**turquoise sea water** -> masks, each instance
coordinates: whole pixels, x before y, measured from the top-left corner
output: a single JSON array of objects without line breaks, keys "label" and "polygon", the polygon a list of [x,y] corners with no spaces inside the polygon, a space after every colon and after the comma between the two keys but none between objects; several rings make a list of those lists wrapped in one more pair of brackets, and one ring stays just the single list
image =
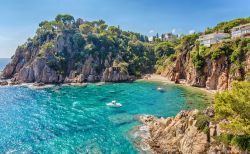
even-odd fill
[{"label": "turquoise sea water", "polygon": [[[172,85],[165,85],[155,82],[147,82],[140,81],[133,83],[127,83],[107,84],[100,86],[94,84],[90,84],[85,87],[75,87],[57,86],[45,89],[32,89],[24,87],[0,87],[0,153],[5,153],[9,152],[16,153],[74,153],[94,153],[115,154],[138,153],[129,136],[131,129],[139,123],[133,118],[140,114],[151,114],[157,116],[173,116],[181,110],[187,107],[187,103],[195,99],[200,103],[206,98],[203,94],[196,95],[186,89]],[[105,104],[113,100],[116,100],[124,105],[120,108],[110,108]],[[165,92],[156,91],[159,86],[164,88]]]}]

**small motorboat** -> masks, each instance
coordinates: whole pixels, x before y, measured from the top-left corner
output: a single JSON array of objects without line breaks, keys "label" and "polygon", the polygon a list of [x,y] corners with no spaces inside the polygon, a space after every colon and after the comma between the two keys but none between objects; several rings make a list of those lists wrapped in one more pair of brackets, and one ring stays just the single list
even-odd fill
[{"label": "small motorboat", "polygon": [[122,107],[122,104],[121,103],[117,103],[114,99],[112,102],[108,103],[107,102],[107,106],[114,107]]},{"label": "small motorboat", "polygon": [[165,90],[163,88],[159,87],[158,86],[157,90],[163,92]]},{"label": "small motorboat", "polygon": [[100,82],[95,84],[98,86],[101,86],[105,84],[105,82]]}]

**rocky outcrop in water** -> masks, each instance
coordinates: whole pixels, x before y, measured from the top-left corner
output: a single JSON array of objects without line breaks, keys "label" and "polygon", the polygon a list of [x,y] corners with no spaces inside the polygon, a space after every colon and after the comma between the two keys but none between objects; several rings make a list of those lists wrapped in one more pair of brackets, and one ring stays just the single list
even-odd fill
[{"label": "rocky outcrop in water", "polygon": [[[218,124],[209,123],[209,128],[208,133],[204,133],[204,131],[199,130],[196,126],[198,110],[192,111],[183,111],[177,114],[175,118],[158,118],[151,116],[138,116],[139,121],[143,123],[143,125],[138,127],[133,134],[134,135],[136,144],[142,152],[146,153],[165,154],[206,154],[204,153],[213,154],[220,154],[224,153],[233,154],[242,153],[237,148],[230,146],[226,146],[220,143],[218,143],[213,139],[217,136],[220,135],[221,131]],[[206,114],[213,116],[213,110],[207,110]]]},{"label": "rocky outcrop in water", "polygon": [[[99,73],[95,72],[95,71],[91,65],[91,61],[90,63],[86,62],[85,63],[81,71],[76,71],[72,70],[68,75],[64,76],[61,74],[57,72],[50,67],[48,66],[46,58],[42,58],[38,57],[39,58],[35,58],[32,62],[25,63],[27,64],[23,64],[12,62],[13,63],[7,65],[3,72],[3,77],[6,78],[12,78],[12,81],[18,81],[28,83],[36,82],[47,83],[72,83],[93,82],[101,81],[108,82],[113,82],[126,81],[130,79],[129,75],[126,73],[120,72],[118,68],[116,70],[112,67],[105,68],[104,71]],[[19,55],[14,55],[19,57],[20,59]],[[19,66],[24,65],[21,67]]]},{"label": "rocky outcrop in water", "polygon": [[[139,76],[145,72],[152,72],[154,61],[143,55],[151,56],[154,52],[150,49],[146,49],[144,36],[137,33],[129,32],[125,32],[114,26],[108,27],[103,20],[91,22],[80,20],[75,21],[73,17],[69,15],[61,15],[52,22],[45,21],[40,23],[36,35],[21,46],[18,47],[15,54],[12,58],[12,60],[5,68],[1,76],[4,79],[10,79],[14,82],[37,83],[71,83],[94,82],[102,81],[107,82],[117,82],[130,80],[132,76],[136,75]],[[147,55],[143,53],[147,51]],[[147,66],[147,70],[143,68]],[[143,61],[144,65],[141,65]]]}]

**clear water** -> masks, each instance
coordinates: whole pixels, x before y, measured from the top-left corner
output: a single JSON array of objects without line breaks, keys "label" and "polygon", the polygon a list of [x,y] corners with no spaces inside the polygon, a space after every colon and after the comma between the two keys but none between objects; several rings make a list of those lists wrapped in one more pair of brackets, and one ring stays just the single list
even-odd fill
[{"label": "clear water", "polygon": [[[187,108],[189,102],[193,100],[198,104],[204,104],[206,98],[204,94],[198,94],[184,88],[171,85],[163,85],[160,83],[139,81],[134,83],[125,83],[109,84],[98,86],[94,84],[90,84],[86,87],[69,87],[57,86],[45,89],[33,89],[22,87],[0,87],[0,153],[50,153],[92,153],[102,153],[106,154],[127,153],[132,154],[138,152],[129,137],[129,131],[139,123],[133,118],[139,114],[151,114],[157,116],[173,116],[182,109]],[[105,104],[113,100],[116,100],[124,105],[120,108],[110,108]],[[163,87],[165,92],[156,91],[159,86]]]}]

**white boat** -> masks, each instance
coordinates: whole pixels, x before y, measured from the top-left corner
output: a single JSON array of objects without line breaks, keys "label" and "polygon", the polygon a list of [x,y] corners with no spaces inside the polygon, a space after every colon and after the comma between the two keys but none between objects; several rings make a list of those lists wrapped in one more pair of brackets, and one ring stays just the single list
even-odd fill
[{"label": "white boat", "polygon": [[164,89],[160,87],[158,87],[157,90],[160,91],[164,91]]},{"label": "white boat", "polygon": [[101,86],[105,84],[105,82],[100,82],[95,84],[98,86]]},{"label": "white boat", "polygon": [[164,89],[160,87],[158,87],[158,88],[156,89],[160,91]]},{"label": "white boat", "polygon": [[117,103],[114,99],[112,102],[108,103],[107,102],[107,106],[114,107],[122,107],[122,104],[121,103]]}]

